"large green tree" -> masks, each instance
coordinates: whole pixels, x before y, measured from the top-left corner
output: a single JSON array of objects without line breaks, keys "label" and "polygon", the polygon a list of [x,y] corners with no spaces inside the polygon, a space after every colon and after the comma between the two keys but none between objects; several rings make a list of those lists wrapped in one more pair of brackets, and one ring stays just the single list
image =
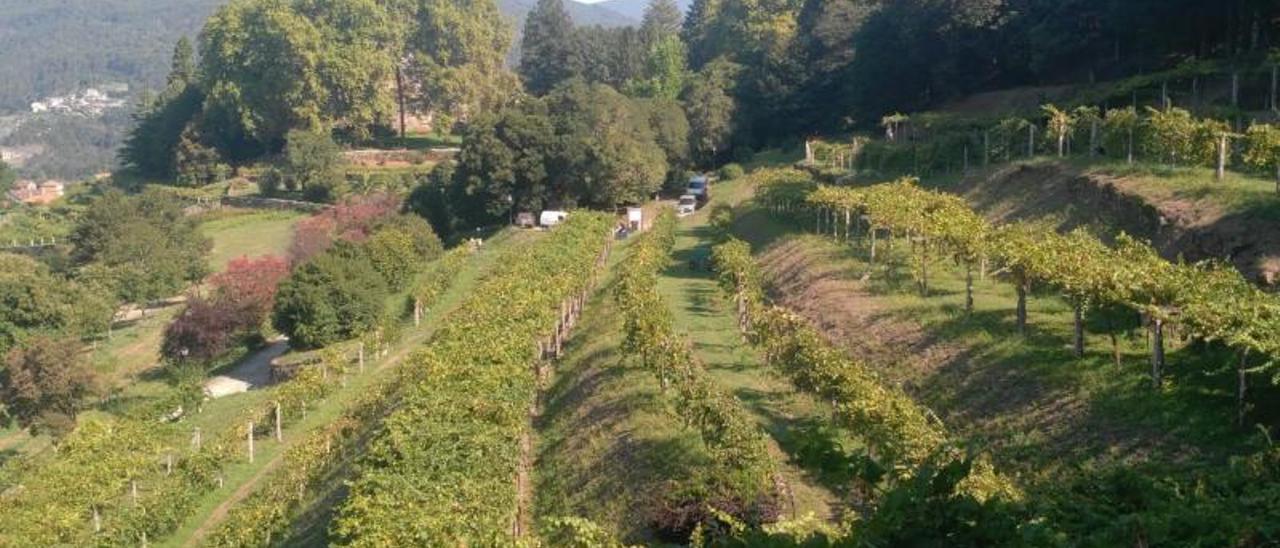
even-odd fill
[{"label": "large green tree", "polygon": [[505,59],[511,45],[511,31],[493,0],[419,0],[414,25],[407,44],[410,74],[416,82],[418,91],[415,101],[421,108],[438,116],[440,128],[448,131],[450,123],[475,113],[496,110],[507,102],[518,85],[517,77],[506,68]]},{"label": "large green tree", "polygon": [[692,78],[681,97],[685,107],[690,130],[689,140],[694,159],[701,165],[708,166],[714,163],[728,151],[733,137],[738,106],[733,93],[740,66],[722,59],[707,65]]},{"label": "large green tree", "polygon": [[292,345],[302,348],[315,348],[360,335],[376,326],[382,314],[388,288],[383,277],[374,269],[358,247],[347,242],[338,242],[332,248],[297,267],[279,287],[272,316],[272,324],[277,330],[289,336]]},{"label": "large green tree", "polygon": [[570,190],[567,199],[582,205],[609,207],[642,201],[661,188],[668,166],[663,149],[657,144],[649,119],[636,102],[605,85],[573,81],[559,88],[547,97],[548,109],[553,113],[557,131],[563,141],[559,160],[563,169],[555,170],[553,180],[558,180],[557,186]]},{"label": "large green tree", "polygon": [[517,108],[510,108],[478,122],[465,134],[464,143],[457,159],[457,170],[453,177],[458,187],[453,193],[455,197],[464,198],[476,207],[469,207],[464,203],[456,204],[457,214],[469,224],[479,224],[485,219],[501,219],[513,208],[523,211],[536,211],[556,204],[557,197],[564,194],[564,189],[552,186],[551,172],[558,154],[560,141],[556,134],[556,128],[542,101],[530,101]]},{"label": "large green tree", "polygon": [[187,151],[193,146],[203,146],[192,139],[198,139],[191,126],[201,108],[204,96],[196,81],[194,52],[190,41],[183,37],[175,46],[167,87],[156,97],[143,100],[134,116],[134,125],[120,150],[121,163],[136,169],[142,176],[153,179],[170,179],[178,175],[178,164],[180,145],[185,134],[187,141]]},{"label": "large green tree", "polygon": [[26,256],[0,253],[0,356],[12,347],[41,333],[61,337],[86,337],[106,331],[114,310],[109,300],[84,285],[61,278],[51,273],[45,265]]},{"label": "large green tree", "polygon": [[239,131],[251,143],[237,143],[240,148],[252,149],[254,144],[273,150],[283,147],[288,130],[340,128],[358,138],[368,134],[373,123],[387,120],[392,109],[387,83],[392,80],[398,52],[386,45],[396,43],[395,29],[386,10],[373,0],[248,0],[230,3],[210,18],[201,35],[202,87],[207,91],[206,111],[216,111],[221,133]]},{"label": "large green tree", "polygon": [[76,413],[84,407],[86,397],[95,391],[97,380],[93,370],[85,360],[76,341],[39,336],[8,352],[0,371],[0,402],[4,407],[4,413],[0,413],[0,422],[7,422],[6,418],[36,433],[64,434],[74,429]]},{"label": "large green tree", "polygon": [[200,234],[194,221],[184,214],[182,205],[170,194],[157,190],[151,190],[132,197],[112,189],[96,200],[81,215],[70,237],[73,246],[72,259],[81,266],[94,266],[102,279],[110,279],[119,299],[128,302],[146,303],[178,294],[190,284],[201,280],[207,272],[206,256],[210,248],[210,241]]},{"label": "large green tree", "polygon": [[519,71],[527,89],[532,93],[540,95],[548,92],[557,84],[570,78],[581,71],[578,55],[575,50],[575,37],[573,23],[561,0],[539,0],[526,17],[521,47],[521,56]]}]

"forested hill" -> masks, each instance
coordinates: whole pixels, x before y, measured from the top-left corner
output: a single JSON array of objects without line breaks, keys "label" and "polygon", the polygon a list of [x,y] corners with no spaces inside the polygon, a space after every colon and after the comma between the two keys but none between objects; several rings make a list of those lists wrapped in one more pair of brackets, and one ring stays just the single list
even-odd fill
[{"label": "forested hill", "polygon": [[[642,19],[643,15],[650,3],[646,0],[604,0],[593,4],[593,6],[613,11],[624,16],[638,21]],[[691,0],[677,0],[676,5],[682,13],[687,12],[693,1]],[[582,24],[590,24],[587,22],[577,20],[575,15],[575,20]]]},{"label": "forested hill", "polygon": [[[0,0],[0,94],[0,112],[26,110],[33,101],[52,95],[74,92],[84,87],[111,82],[127,83],[134,89],[157,89],[164,84],[174,43],[182,36],[194,36],[209,16],[224,0]],[[633,24],[634,20],[604,7],[569,2],[568,9],[578,24],[613,26]],[[499,7],[518,29],[534,2],[530,0],[501,0]]]},{"label": "forested hill", "polygon": [[0,100],[0,110],[26,110],[32,101],[51,95],[72,92],[85,86],[111,82],[127,83],[134,87],[159,87],[164,81],[174,43],[180,36],[195,34],[206,19],[223,0],[64,0],[54,1],[0,0]]}]

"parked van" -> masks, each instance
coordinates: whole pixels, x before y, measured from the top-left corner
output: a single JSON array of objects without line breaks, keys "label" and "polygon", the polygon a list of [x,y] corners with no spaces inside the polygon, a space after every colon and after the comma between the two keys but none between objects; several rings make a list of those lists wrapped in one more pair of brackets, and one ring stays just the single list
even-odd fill
[{"label": "parked van", "polygon": [[546,210],[541,212],[539,220],[539,225],[543,227],[551,227],[561,223],[566,219],[568,214],[566,211],[558,210]]},{"label": "parked van", "polygon": [[704,205],[710,198],[710,181],[708,177],[703,175],[691,177],[685,194],[695,196],[698,206]]},{"label": "parked van", "polygon": [[676,207],[678,216],[682,217],[693,214],[697,208],[697,200],[696,196],[689,194],[685,194],[680,197]]}]

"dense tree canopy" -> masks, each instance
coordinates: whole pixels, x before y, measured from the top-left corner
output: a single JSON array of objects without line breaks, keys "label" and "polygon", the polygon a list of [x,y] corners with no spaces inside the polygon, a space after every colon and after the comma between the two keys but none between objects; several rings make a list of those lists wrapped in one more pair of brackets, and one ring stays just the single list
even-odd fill
[{"label": "dense tree canopy", "polygon": [[[478,225],[504,218],[512,211],[536,211],[544,208],[578,206],[611,207],[619,204],[639,202],[658,190],[671,172],[681,170],[688,163],[688,122],[676,103],[657,99],[632,99],[603,84],[589,84],[581,80],[571,80],[541,99],[529,100],[476,123],[464,137],[464,143],[447,187],[438,180],[425,182],[410,199],[410,207],[432,219],[437,230],[445,232],[441,217],[459,219],[463,225]],[[429,201],[442,200],[448,203],[447,213]]]},{"label": "dense tree canopy", "polygon": [[520,73],[526,87],[531,93],[540,94],[548,92],[557,84],[578,74],[582,69],[579,63],[574,41],[573,23],[561,0],[538,0],[535,7],[526,18],[521,48]]},{"label": "dense tree canopy", "polygon": [[74,429],[76,413],[83,407],[84,399],[94,391],[97,384],[94,372],[84,359],[76,341],[39,336],[8,352],[0,371],[0,403],[4,408],[0,416],[0,423],[12,421],[37,433],[63,434]]},{"label": "dense tree canopy", "polygon": [[51,273],[44,264],[24,256],[0,253],[0,354],[38,334],[48,334],[59,337],[85,337],[106,331],[114,310],[110,302],[97,292],[81,284],[63,279]]},{"label": "dense tree canopy", "polygon": [[131,196],[113,190],[107,192],[93,202],[80,217],[70,239],[74,247],[72,259],[83,267],[93,266],[99,279],[109,279],[117,297],[123,301],[143,303],[176,295],[190,284],[202,279],[207,272],[205,257],[210,248],[210,242],[200,234],[194,221],[184,214],[181,204],[169,194],[154,190]]},{"label": "dense tree canopy", "polygon": [[292,345],[302,348],[315,348],[357,336],[374,327],[381,317],[388,288],[382,276],[366,260],[360,260],[360,251],[354,244],[339,242],[330,250],[316,256],[295,268],[292,274],[280,284],[272,317],[272,324],[279,331],[289,336]]}]

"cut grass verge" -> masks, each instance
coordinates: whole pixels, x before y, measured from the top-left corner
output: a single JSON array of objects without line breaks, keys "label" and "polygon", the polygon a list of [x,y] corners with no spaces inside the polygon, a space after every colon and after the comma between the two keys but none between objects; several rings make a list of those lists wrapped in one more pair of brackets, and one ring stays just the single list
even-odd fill
[{"label": "cut grass verge", "polygon": [[298,221],[305,218],[304,214],[287,211],[245,211],[208,220],[200,225],[201,232],[212,240],[213,246],[208,258],[209,267],[212,272],[222,271],[231,260],[242,256],[253,257],[270,254],[284,256],[287,252],[293,237],[293,228]]}]

